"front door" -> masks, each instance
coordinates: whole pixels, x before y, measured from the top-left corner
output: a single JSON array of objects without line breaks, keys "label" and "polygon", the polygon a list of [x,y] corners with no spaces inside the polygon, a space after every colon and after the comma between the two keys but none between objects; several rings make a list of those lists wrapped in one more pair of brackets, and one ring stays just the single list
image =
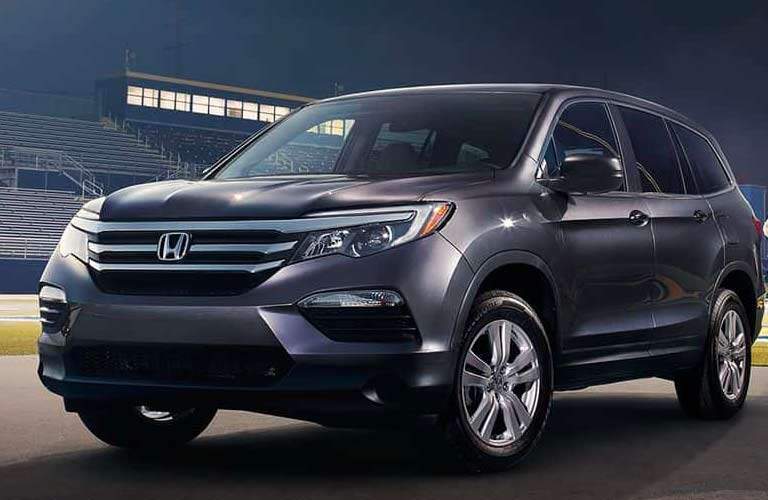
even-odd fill
[{"label": "front door", "polygon": [[[628,192],[626,179],[621,191],[600,194],[560,195],[560,211],[553,210],[550,223],[554,225],[561,245],[560,260],[555,266],[561,272],[566,324],[562,326],[562,373],[569,379],[587,379],[592,376],[604,378],[606,369],[623,369],[631,365],[629,359],[647,359],[649,338],[652,327],[650,300],[653,288],[653,241],[646,203],[635,193]],[[546,152],[540,175],[556,177],[563,158],[570,154],[596,154],[622,158],[612,122],[605,103],[582,102],[571,105],[562,113]]]}]

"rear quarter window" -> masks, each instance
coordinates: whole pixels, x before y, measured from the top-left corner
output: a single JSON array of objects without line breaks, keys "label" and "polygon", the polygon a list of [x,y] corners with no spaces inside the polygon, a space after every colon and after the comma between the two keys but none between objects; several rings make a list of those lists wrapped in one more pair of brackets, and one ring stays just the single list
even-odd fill
[{"label": "rear quarter window", "polygon": [[650,193],[681,194],[685,193],[682,175],[672,139],[666,124],[663,119],[655,115],[631,108],[619,107],[620,112],[631,142],[641,183],[641,192]]},{"label": "rear quarter window", "polygon": [[676,124],[671,125],[679,140],[683,153],[689,164],[694,176],[700,194],[707,194],[719,191],[729,186],[730,181],[721,162],[709,142],[698,134],[686,128]]}]

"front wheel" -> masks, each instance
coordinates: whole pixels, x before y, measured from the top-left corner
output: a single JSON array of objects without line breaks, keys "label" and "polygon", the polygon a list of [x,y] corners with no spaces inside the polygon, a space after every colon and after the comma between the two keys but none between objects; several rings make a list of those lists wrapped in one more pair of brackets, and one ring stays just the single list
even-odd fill
[{"label": "front wheel", "polygon": [[111,406],[100,408],[89,408],[79,412],[80,419],[92,434],[109,445],[126,448],[155,449],[169,448],[186,444],[205,430],[216,414],[216,410],[211,408],[157,409],[145,406]]},{"label": "front wheel", "polygon": [[737,413],[744,404],[749,386],[751,369],[751,337],[748,329],[749,321],[739,297],[732,290],[720,289],[716,294],[712,310],[704,356],[699,367],[678,377],[675,381],[676,392],[681,406],[688,415],[698,418],[709,419],[728,419]]},{"label": "front wheel", "polygon": [[550,409],[552,396],[552,364],[549,344],[542,324],[533,308],[520,297],[505,291],[494,291],[482,295],[476,302],[466,330],[459,357],[452,406],[443,419],[448,440],[454,444],[470,468],[477,471],[507,469],[522,459],[534,448],[542,432]]}]

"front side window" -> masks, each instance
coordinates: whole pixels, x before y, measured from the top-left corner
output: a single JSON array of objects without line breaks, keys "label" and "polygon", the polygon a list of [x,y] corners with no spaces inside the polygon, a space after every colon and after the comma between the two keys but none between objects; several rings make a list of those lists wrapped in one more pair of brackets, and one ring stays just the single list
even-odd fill
[{"label": "front side window", "polygon": [[[504,168],[512,163],[525,136],[540,98],[537,94],[510,93],[502,94],[458,93],[445,95],[410,95],[353,99],[310,105],[286,117],[264,134],[218,172],[217,179],[240,178],[274,174],[343,173],[354,175],[376,175],[435,174]],[[267,107],[261,104],[260,113]]]},{"label": "front side window", "polygon": [[545,153],[540,176],[551,178],[559,177],[562,164],[567,156],[578,154],[589,154],[607,157],[620,158],[616,139],[606,106],[602,103],[585,102],[571,105],[561,114]]},{"label": "front side window", "polygon": [[685,157],[693,173],[699,193],[706,194],[717,192],[729,186],[730,181],[718,157],[709,143],[703,137],[692,131],[676,124],[671,124],[680,142]]},{"label": "front side window", "polygon": [[630,108],[620,107],[620,111],[631,142],[641,183],[642,192],[649,193],[684,194],[685,190],[680,168],[674,146],[666,124],[662,118],[652,114]]}]

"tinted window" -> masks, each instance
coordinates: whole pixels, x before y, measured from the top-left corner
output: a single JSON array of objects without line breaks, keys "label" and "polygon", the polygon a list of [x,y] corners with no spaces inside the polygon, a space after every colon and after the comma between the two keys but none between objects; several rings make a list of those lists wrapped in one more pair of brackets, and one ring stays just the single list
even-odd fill
[{"label": "tinted window", "polygon": [[621,107],[621,114],[631,141],[641,182],[642,192],[680,194],[685,193],[678,161],[670,135],[664,120],[657,116],[637,110]]},{"label": "tinted window", "polygon": [[704,194],[718,191],[727,187],[730,183],[725,171],[716,154],[710,145],[703,137],[684,127],[673,124],[674,129],[680,141],[685,156],[694,174],[699,191]]},{"label": "tinted window", "polygon": [[218,179],[251,177],[265,175],[299,175],[337,173],[351,173],[393,175],[404,174],[434,174],[508,167],[513,161],[526,134],[540,97],[532,94],[474,94],[457,93],[453,94],[415,95],[347,99],[308,106],[286,117],[251,144],[216,175]]},{"label": "tinted window", "polygon": [[563,160],[570,154],[591,154],[603,156],[620,158],[616,140],[606,106],[599,103],[577,103],[567,108],[560,118],[556,126],[551,140],[545,153],[545,157],[542,173],[548,177],[559,177]]}]

